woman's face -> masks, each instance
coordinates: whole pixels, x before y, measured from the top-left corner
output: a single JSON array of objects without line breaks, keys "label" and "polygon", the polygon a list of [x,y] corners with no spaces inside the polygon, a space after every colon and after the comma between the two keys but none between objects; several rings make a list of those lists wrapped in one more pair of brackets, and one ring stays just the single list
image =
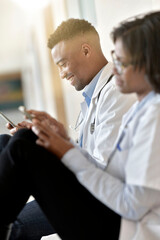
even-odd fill
[{"label": "woman's face", "polygon": [[143,69],[139,70],[137,67],[136,70],[132,64],[131,65],[131,60],[130,56],[126,52],[123,46],[121,39],[117,39],[115,43],[115,50],[114,55],[117,56],[113,58],[114,65],[113,72],[115,74],[116,78],[116,84],[121,92],[124,93],[131,93],[135,92],[136,93],[139,100],[140,100],[144,97],[152,90],[153,90],[149,83],[146,81],[145,76],[145,70]]}]

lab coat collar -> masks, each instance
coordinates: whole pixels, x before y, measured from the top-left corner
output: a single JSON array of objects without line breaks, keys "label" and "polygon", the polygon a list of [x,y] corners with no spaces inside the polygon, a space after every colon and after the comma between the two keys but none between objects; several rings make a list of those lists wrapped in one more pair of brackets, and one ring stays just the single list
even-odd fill
[{"label": "lab coat collar", "polygon": [[[114,63],[109,62],[99,71],[100,75],[99,77],[96,85],[92,96],[92,101],[94,98],[94,100],[98,97],[99,93],[106,83],[112,74],[113,64]],[[87,115],[88,109],[88,107],[86,101],[83,101],[81,104],[81,110],[83,118],[84,120],[86,113]],[[89,107],[90,110],[88,111],[91,111],[92,107],[91,108]]]},{"label": "lab coat collar", "polygon": [[101,74],[99,78],[96,86],[92,96],[92,100],[93,98],[97,98],[98,95],[101,90],[101,88],[102,90],[104,86],[112,74],[113,64],[114,63],[108,62],[103,69]]},{"label": "lab coat collar", "polygon": [[104,67],[96,74],[96,75],[92,80],[85,88],[82,94],[85,98],[85,100],[88,106],[89,107],[91,99],[95,89],[100,76],[102,72]]}]

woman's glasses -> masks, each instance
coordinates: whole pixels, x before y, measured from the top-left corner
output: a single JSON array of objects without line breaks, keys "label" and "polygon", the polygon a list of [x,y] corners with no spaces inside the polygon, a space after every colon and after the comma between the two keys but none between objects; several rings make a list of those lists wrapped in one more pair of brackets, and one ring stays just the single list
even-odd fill
[{"label": "woman's glasses", "polygon": [[124,69],[130,65],[132,65],[131,61],[130,63],[123,63],[119,60],[118,59],[116,55],[114,50],[112,50],[111,53],[112,58],[113,62],[118,74],[121,75],[123,73]]}]

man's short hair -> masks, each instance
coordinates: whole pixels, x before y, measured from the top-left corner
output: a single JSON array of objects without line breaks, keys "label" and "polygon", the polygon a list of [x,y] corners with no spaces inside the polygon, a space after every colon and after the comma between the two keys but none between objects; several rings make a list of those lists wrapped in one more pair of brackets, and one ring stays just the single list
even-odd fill
[{"label": "man's short hair", "polygon": [[51,34],[48,40],[48,47],[51,49],[58,43],[62,41],[68,40],[73,38],[81,34],[88,33],[90,32],[95,34],[99,37],[98,33],[93,25],[87,21],[83,19],[76,19],[72,18],[65,21],[63,21],[57,28],[53,34]]}]

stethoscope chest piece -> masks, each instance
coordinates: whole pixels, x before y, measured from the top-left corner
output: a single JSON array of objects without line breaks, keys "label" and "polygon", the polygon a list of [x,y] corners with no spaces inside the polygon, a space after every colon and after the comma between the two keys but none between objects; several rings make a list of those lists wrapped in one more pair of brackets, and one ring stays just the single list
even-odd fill
[{"label": "stethoscope chest piece", "polygon": [[95,123],[94,122],[90,124],[90,133],[93,134],[95,129]]}]

